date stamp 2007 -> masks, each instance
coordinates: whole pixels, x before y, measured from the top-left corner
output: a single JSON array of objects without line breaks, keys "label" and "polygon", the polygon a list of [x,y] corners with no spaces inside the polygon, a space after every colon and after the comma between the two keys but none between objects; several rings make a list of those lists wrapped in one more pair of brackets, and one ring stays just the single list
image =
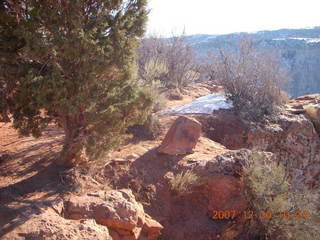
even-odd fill
[{"label": "date stamp 2007", "polygon": [[225,220],[229,219],[231,220],[237,217],[237,216],[241,216],[245,218],[246,220],[250,220],[254,218],[255,217],[257,217],[261,219],[270,219],[274,217],[278,217],[284,219],[297,219],[295,220],[309,219],[310,215],[308,211],[304,210],[299,210],[292,212],[284,210],[285,211],[273,212],[268,210],[255,212],[251,210],[238,211],[236,210],[214,210],[213,212],[212,219],[217,220]]}]

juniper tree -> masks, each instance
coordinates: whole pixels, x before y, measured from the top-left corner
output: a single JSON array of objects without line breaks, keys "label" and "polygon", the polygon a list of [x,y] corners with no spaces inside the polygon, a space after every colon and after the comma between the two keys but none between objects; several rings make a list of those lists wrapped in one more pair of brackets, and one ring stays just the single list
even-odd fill
[{"label": "juniper tree", "polygon": [[138,89],[134,81],[134,71],[135,53],[139,40],[143,34],[147,15],[146,6],[146,0],[33,0],[11,1],[0,1],[1,20],[0,25],[0,88],[2,85],[2,102],[0,112],[9,111],[13,118],[13,126],[25,135],[32,134],[36,136],[40,136],[45,127],[51,122],[55,122],[62,127],[65,133],[65,140],[60,160],[63,164],[73,165],[83,160],[99,157],[106,151],[118,145],[121,141],[127,127],[132,124],[145,118],[152,101],[151,97]]}]

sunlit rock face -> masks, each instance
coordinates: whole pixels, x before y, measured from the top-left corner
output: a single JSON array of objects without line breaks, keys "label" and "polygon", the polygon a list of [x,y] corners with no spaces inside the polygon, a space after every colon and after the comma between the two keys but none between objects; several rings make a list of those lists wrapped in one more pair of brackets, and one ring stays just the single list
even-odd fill
[{"label": "sunlit rock face", "polygon": [[[292,101],[276,115],[272,117],[265,123],[251,123],[247,122],[235,115],[230,111],[220,110],[215,112],[213,115],[202,121],[203,128],[209,138],[223,145],[229,149],[236,149],[245,148],[271,152],[275,154],[278,161],[286,166],[290,175],[296,184],[304,183],[311,188],[319,188],[320,164],[319,165],[320,155],[319,146],[320,142],[319,135],[317,131],[319,121],[318,117],[320,105],[320,95],[312,95],[298,98]],[[311,116],[307,113],[311,110]]]},{"label": "sunlit rock face", "polygon": [[108,228],[113,239],[117,239],[122,240],[126,239],[137,240],[142,240],[146,239],[151,240],[155,240],[160,234],[162,228],[161,224],[154,220],[144,212],[143,206],[135,200],[135,198],[130,189],[125,189],[119,190],[102,191],[81,196],[72,196],[66,203],[66,216],[71,219],[77,220],[84,219],[94,219],[99,224],[108,227]]}]

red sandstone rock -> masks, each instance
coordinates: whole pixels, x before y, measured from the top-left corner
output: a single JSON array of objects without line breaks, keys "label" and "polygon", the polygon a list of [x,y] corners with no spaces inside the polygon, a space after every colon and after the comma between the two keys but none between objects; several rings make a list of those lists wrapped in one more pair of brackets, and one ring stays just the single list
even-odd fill
[{"label": "red sandstone rock", "polygon": [[319,150],[320,141],[319,137],[320,127],[319,123],[320,117],[320,95],[308,95],[290,101],[288,105],[290,109],[306,109],[311,106],[314,106],[313,117],[308,115],[307,113],[299,114],[295,111],[293,112],[289,109],[281,111],[277,115],[270,117],[266,123],[250,123],[242,120],[228,111],[223,110],[217,111],[203,124],[206,126],[206,132],[209,138],[225,146],[230,149],[236,149],[245,148],[271,152],[275,154],[278,161],[284,163],[294,182],[303,182],[312,186],[320,180],[320,171],[318,165],[320,157],[320,148]]},{"label": "red sandstone rock", "polygon": [[[239,214],[231,221],[222,221],[218,219],[212,219],[215,210],[235,210],[240,213],[247,209],[247,200],[244,196],[243,167],[249,165],[253,162],[252,151],[243,148],[242,150],[230,151],[215,157],[209,154],[206,159],[196,158],[192,161],[188,161],[182,160],[163,176],[164,183],[158,180],[159,185],[157,191],[158,198],[154,205],[152,216],[156,216],[161,219],[161,223],[164,227],[161,235],[163,239],[183,240],[188,239],[237,240],[244,229],[244,224],[243,217]],[[186,171],[190,170],[200,178],[197,183],[188,194],[178,195],[170,191],[170,182],[173,176]],[[261,155],[267,159],[271,157],[271,153],[260,152]]]},{"label": "red sandstone rock", "polygon": [[163,228],[161,224],[154,220],[148,215],[146,213],[145,223],[142,230],[144,232],[142,233],[147,233],[147,240],[152,240],[157,238],[160,234],[161,229]]},{"label": "red sandstone rock", "polygon": [[214,114],[208,119],[204,130],[207,134],[209,138],[224,145],[227,148],[233,150],[247,147],[245,140],[248,126],[241,120],[241,118],[235,115],[231,112],[223,110],[219,110],[214,112]]},{"label": "red sandstone rock", "polygon": [[[110,233],[113,238],[124,240],[140,240],[143,232],[143,235],[147,236],[147,240],[154,240],[160,235],[160,231],[163,227],[144,213],[143,206],[135,200],[134,196],[130,190],[112,190],[104,192],[103,191],[82,196],[72,196],[66,204],[66,212],[68,218],[77,220],[82,219],[95,219],[97,223],[108,227],[111,231]],[[149,226],[151,221],[153,223],[152,227]]]},{"label": "red sandstone rock", "polygon": [[30,239],[39,240],[43,239],[50,240],[107,240],[112,240],[107,227],[97,224],[94,219],[89,220],[75,221],[66,219],[57,214],[54,210],[50,208],[46,209],[42,209],[41,213],[37,212],[38,211],[32,208],[29,210],[23,210],[26,217],[25,219],[21,219],[21,224],[18,225],[12,230],[0,238],[3,240],[15,240]]},{"label": "red sandstone rock", "polygon": [[201,133],[201,124],[197,120],[183,116],[176,119],[167,133],[165,137],[157,151],[161,153],[172,155],[181,155],[191,153],[193,153],[193,149],[196,145]]}]

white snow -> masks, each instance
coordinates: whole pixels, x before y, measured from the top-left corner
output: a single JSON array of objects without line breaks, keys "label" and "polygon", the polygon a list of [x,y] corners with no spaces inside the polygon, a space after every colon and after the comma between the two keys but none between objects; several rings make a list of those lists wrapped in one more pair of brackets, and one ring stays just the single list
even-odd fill
[{"label": "white snow", "polygon": [[291,37],[287,38],[276,38],[272,40],[276,40],[281,41],[290,39],[295,40],[306,41],[304,42],[311,43],[316,43],[320,42],[320,38],[300,38],[294,37]]},{"label": "white snow", "polygon": [[181,113],[179,114],[189,113],[193,113],[210,114],[215,110],[232,108],[232,103],[227,102],[225,94],[217,93],[213,93],[215,94],[211,94],[198,98],[191,102],[185,105],[171,108],[162,112],[170,114],[174,114]]}]

